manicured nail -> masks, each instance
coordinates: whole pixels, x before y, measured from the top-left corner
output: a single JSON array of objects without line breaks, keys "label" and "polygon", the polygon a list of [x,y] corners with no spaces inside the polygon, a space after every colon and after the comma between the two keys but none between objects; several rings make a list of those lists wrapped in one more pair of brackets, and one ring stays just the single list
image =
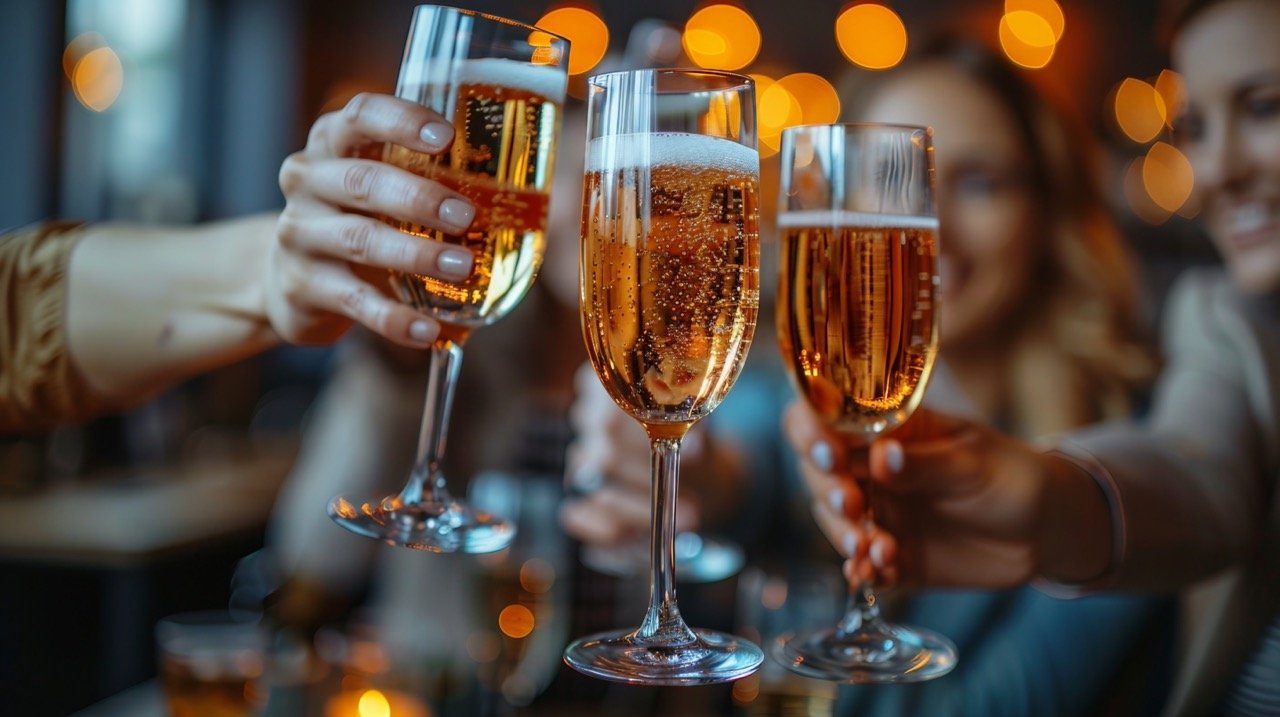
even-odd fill
[{"label": "manicured nail", "polygon": [[454,132],[451,126],[443,123],[433,122],[425,125],[420,131],[420,138],[428,145],[437,150],[442,149],[449,144],[452,139]]},{"label": "manicured nail", "polygon": [[421,320],[414,320],[409,327],[409,334],[411,339],[420,342],[428,342],[434,339],[437,334],[437,328],[434,323]]},{"label": "manicured nail", "polygon": [[876,567],[878,569],[883,569],[885,566],[883,543],[877,541],[872,543],[870,547],[869,552],[872,562]]},{"label": "manicured nail", "polygon": [[904,464],[904,452],[901,444],[895,440],[890,439],[884,442],[886,464],[890,472],[896,474],[901,472]]},{"label": "manicured nail", "polygon": [[442,202],[438,211],[439,218],[444,222],[460,230],[465,230],[470,226],[475,214],[475,208],[469,203],[464,200],[450,197]]},{"label": "manicured nail", "polygon": [[830,472],[834,467],[834,459],[832,447],[826,441],[818,441],[811,446],[810,453],[810,459],[816,467],[825,472]]},{"label": "manicured nail", "polygon": [[471,252],[461,249],[446,249],[439,254],[436,261],[437,267],[441,273],[458,278],[466,278],[471,274],[473,263],[473,257]]},{"label": "manicured nail", "polygon": [[843,514],[844,500],[845,500],[844,491],[838,488],[830,491],[828,495],[828,501],[831,508],[838,514]]},{"label": "manicured nail", "polygon": [[845,535],[843,541],[844,553],[846,557],[851,558],[855,557],[857,546],[857,536],[855,532],[851,531]]}]

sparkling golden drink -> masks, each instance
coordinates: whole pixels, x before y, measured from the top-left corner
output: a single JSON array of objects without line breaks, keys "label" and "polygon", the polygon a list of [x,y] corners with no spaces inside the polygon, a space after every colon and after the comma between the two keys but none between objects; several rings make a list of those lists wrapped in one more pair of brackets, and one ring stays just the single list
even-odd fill
[{"label": "sparkling golden drink", "polygon": [[938,331],[936,218],[836,212],[790,212],[778,217],[783,239],[777,320],[782,353],[800,392],[827,423],[840,430],[873,434],[892,428],[906,419],[921,400],[936,353]]},{"label": "sparkling golden drink", "polygon": [[754,332],[759,305],[758,156],[752,149],[728,140],[681,132],[600,137],[589,144],[584,200],[581,264],[581,308],[586,346],[595,370],[615,402],[653,431],[679,433],[715,408],[736,380]]},{"label": "sparkling golden drink", "polygon": [[[516,307],[532,285],[544,252],[548,199],[566,78],[560,69],[507,60],[490,58],[462,61],[456,71],[456,103],[451,113],[456,136],[448,155],[427,155],[395,145],[386,146],[383,160],[436,181],[467,197],[476,207],[476,217],[465,235],[455,235],[407,222],[390,222],[401,230],[428,239],[466,247],[477,255],[472,276],[456,283],[422,275],[393,273],[392,285],[401,300],[449,324],[441,335],[458,341],[469,329],[494,322]],[[400,87],[398,96],[421,99],[446,91],[440,85]]]}]

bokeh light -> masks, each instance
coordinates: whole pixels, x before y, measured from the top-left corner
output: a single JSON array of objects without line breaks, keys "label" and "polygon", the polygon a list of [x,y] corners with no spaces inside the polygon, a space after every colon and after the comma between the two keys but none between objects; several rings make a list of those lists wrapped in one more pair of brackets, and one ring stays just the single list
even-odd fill
[{"label": "bokeh light", "polygon": [[1180,112],[1185,96],[1184,84],[1181,75],[1169,69],[1165,69],[1157,77],[1154,86],[1155,90],[1163,102],[1165,118],[1165,124],[1170,127]]},{"label": "bokeh light", "polygon": [[1117,124],[1122,132],[1134,142],[1146,143],[1156,138],[1166,123],[1167,113],[1163,98],[1149,83],[1133,78],[1126,78],[1117,87],[1114,94],[1114,113]]},{"label": "bokeh light", "polygon": [[77,63],[93,50],[106,46],[106,41],[100,33],[90,31],[80,34],[69,42],[62,56],[62,64],[65,76],[70,80],[73,76],[74,69]]},{"label": "bokeh light", "polygon": [[1156,204],[1149,195],[1144,184],[1143,171],[1146,157],[1137,157],[1130,162],[1126,169],[1123,185],[1124,193],[1127,202],[1134,215],[1146,223],[1154,225],[1162,224],[1170,218],[1171,214]]},{"label": "bokeh light", "polygon": [[96,112],[105,111],[116,101],[123,87],[123,66],[117,54],[109,47],[104,46],[90,51],[76,62],[71,74],[72,89],[78,101],[86,107]]},{"label": "bokeh light", "polygon": [[509,637],[518,639],[526,637],[534,630],[535,620],[533,613],[526,607],[518,604],[513,604],[505,607],[500,613],[498,619],[499,629]]},{"label": "bokeh light", "polygon": [[806,124],[822,124],[833,123],[839,118],[841,106],[837,91],[824,77],[810,73],[793,73],[779,79],[777,84],[787,90],[797,103],[801,113],[800,121]]},{"label": "bokeh light", "polygon": [[571,47],[567,71],[571,75],[578,75],[593,69],[604,57],[608,49],[609,35],[607,26],[601,17],[590,10],[582,7],[570,6],[550,10],[539,19],[535,25],[544,30],[564,37],[570,41]]},{"label": "bokeh light", "polygon": [[555,582],[555,569],[548,561],[538,558],[532,558],[523,563],[519,571],[519,581],[523,589],[531,593],[543,593],[548,591]]},{"label": "bokeh light", "polygon": [[391,708],[388,700],[380,691],[371,689],[362,693],[358,701],[357,708],[359,717],[390,717],[391,713]]},{"label": "bokeh light", "polygon": [[[1052,40],[1049,44],[1055,44],[1060,41],[1065,31],[1065,15],[1060,5],[1054,0],[1006,0],[1004,7],[1006,15],[1023,12],[1038,16],[1049,28],[1052,34]],[[1014,23],[1011,29],[1018,30],[1018,23]],[[1018,36],[1026,42],[1031,43],[1029,38]],[[1026,22],[1025,18],[1020,22]]]},{"label": "bokeh light", "polygon": [[1037,48],[1052,47],[1056,42],[1056,37],[1052,27],[1042,16],[1029,11],[1018,10],[1005,13],[1002,21],[1017,40],[1026,45]]},{"label": "bokeh light", "polygon": [[1142,163],[1142,181],[1147,194],[1160,209],[1170,213],[1178,211],[1185,204],[1193,189],[1194,173],[1189,161],[1178,149],[1165,142],[1156,142],[1148,151]]},{"label": "bokeh light", "polygon": [[908,43],[906,28],[899,16],[888,7],[874,3],[862,3],[846,7],[837,18],[835,26],[836,40],[841,51],[850,62],[866,69],[881,70],[891,68],[900,63],[906,52]]},{"label": "bokeh light", "polygon": [[772,78],[762,74],[750,74],[756,85],[757,117],[757,131],[759,142],[759,151],[761,158],[766,158],[778,153],[781,132],[785,127],[801,123],[803,115],[800,105],[787,89]]},{"label": "bokeh light", "polygon": [[755,59],[761,47],[761,35],[757,24],[747,11],[734,5],[717,4],[708,6],[694,13],[686,23],[682,39],[685,52],[697,66],[710,69],[735,70],[745,67]]},{"label": "bokeh light", "polygon": [[[1025,10],[1016,10],[1004,14],[999,22],[998,36],[1002,50],[1011,62],[1027,69],[1039,69],[1048,65],[1054,54],[1056,43],[1052,39],[1054,35],[1052,27],[1042,16]],[[1047,41],[1047,44],[1033,44]],[[1031,42],[1024,40],[1025,35]]]}]

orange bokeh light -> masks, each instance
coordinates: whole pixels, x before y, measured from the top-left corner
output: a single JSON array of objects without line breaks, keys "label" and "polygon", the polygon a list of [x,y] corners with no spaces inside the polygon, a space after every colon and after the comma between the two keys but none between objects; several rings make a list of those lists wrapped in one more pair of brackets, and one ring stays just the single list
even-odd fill
[{"label": "orange bokeh light", "polygon": [[109,108],[117,99],[122,89],[123,81],[123,67],[119,58],[111,48],[103,46],[90,51],[76,62],[71,74],[72,89],[78,101],[86,107],[96,112],[101,112]]},{"label": "orange bokeh light", "polygon": [[533,630],[535,626],[535,619],[533,614],[526,606],[515,604],[504,607],[498,617],[499,628],[506,636],[518,639],[528,636]]},{"label": "orange bokeh light", "polygon": [[835,26],[836,40],[841,51],[850,62],[866,69],[881,70],[893,67],[900,63],[907,50],[908,40],[905,26],[899,16],[886,6],[874,3],[864,3],[850,6],[843,10],[837,18]]},{"label": "orange bokeh light", "polygon": [[1157,225],[1162,224],[1170,218],[1171,214],[1155,204],[1144,186],[1143,175],[1144,157],[1136,157],[1127,166],[1123,184],[1124,194],[1131,211],[1140,219],[1148,224]]},{"label": "orange bokeh light", "polygon": [[1157,77],[1154,86],[1155,90],[1162,100],[1164,105],[1166,125],[1171,127],[1180,111],[1185,98],[1185,91],[1182,77],[1177,73],[1169,69],[1165,69]]},{"label": "orange bokeh light", "polygon": [[1114,94],[1114,116],[1121,131],[1134,142],[1145,143],[1155,139],[1166,124],[1167,112],[1163,98],[1149,83],[1133,78],[1127,78],[1119,84]]},{"label": "orange bokeh light", "polygon": [[387,697],[377,690],[370,689],[362,693],[358,701],[357,710],[360,717],[390,717],[391,713],[391,708]]},{"label": "orange bokeh light", "polygon": [[[1021,12],[1025,12],[1039,17],[1049,28],[1052,34],[1052,40],[1049,44],[1054,44],[1060,41],[1065,29],[1065,15],[1060,5],[1054,0],[1006,0],[1004,7],[1006,15]],[[1030,39],[1023,37],[1024,41],[1033,44]]]},{"label": "orange bokeh light", "polygon": [[786,89],[794,99],[801,113],[800,121],[806,124],[823,124],[836,122],[840,114],[841,105],[837,91],[824,77],[810,73],[793,73],[779,79],[777,84]]},{"label": "orange bokeh light", "polygon": [[1160,209],[1171,213],[1180,210],[1191,195],[1194,181],[1194,173],[1189,161],[1178,149],[1164,142],[1156,142],[1148,151],[1142,163],[1142,182],[1147,194]]},{"label": "orange bokeh light", "polygon": [[1052,26],[1041,16],[1032,12],[1023,10],[1018,10],[1004,14],[1002,25],[1006,25],[1015,38],[1024,44],[1034,48],[1052,47],[1057,41]]},{"label": "orange bokeh light", "polygon": [[[1053,32],[1050,24],[1040,16],[1028,11],[1015,11],[1003,15],[999,24],[998,34],[1001,47],[1011,62],[1028,69],[1038,69],[1047,66],[1054,54],[1056,43],[1052,41]],[[1022,39],[1024,35],[1036,42],[1042,42],[1047,38],[1051,40],[1046,44],[1032,44]]]},{"label": "orange bokeh light", "polygon": [[734,5],[718,4],[708,6],[694,13],[686,23],[682,38],[682,43],[686,53],[697,66],[709,69],[736,70],[745,67],[755,59],[761,47],[761,34],[756,22],[747,11]]},{"label": "orange bokeh light", "polygon": [[567,72],[571,75],[582,74],[594,68],[603,58],[607,52],[609,41],[609,34],[607,26],[600,16],[583,7],[569,6],[551,10],[545,14],[535,23],[537,27],[564,37],[571,42]]}]

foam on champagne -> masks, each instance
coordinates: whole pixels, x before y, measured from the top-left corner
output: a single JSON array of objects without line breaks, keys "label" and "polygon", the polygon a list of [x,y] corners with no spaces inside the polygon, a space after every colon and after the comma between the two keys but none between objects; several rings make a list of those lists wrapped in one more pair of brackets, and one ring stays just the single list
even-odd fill
[{"label": "foam on champagne", "polygon": [[759,157],[756,150],[729,139],[691,133],[660,132],[605,136],[593,139],[588,143],[586,172],[632,169],[649,166],[674,166],[695,170],[716,169],[735,174],[757,175],[759,171]]},{"label": "foam on champagne", "polygon": [[806,210],[781,212],[777,218],[778,228],[805,228],[809,227],[828,228],[890,229],[913,229],[938,231],[939,223],[936,217],[859,212],[838,210]]},{"label": "foam on champagne", "polygon": [[449,63],[436,62],[407,66],[401,76],[397,96],[412,98],[422,93],[422,89],[429,86],[447,85],[450,81],[456,84],[484,84],[531,93],[561,105],[566,94],[567,78],[563,68],[546,65],[537,65],[515,60],[499,58],[478,58]]},{"label": "foam on champagne", "polygon": [[486,84],[524,91],[541,96],[554,103],[563,103],[566,91],[567,77],[563,68],[547,65],[539,65],[513,60],[498,58],[478,58],[461,62],[458,69],[457,83]]}]

